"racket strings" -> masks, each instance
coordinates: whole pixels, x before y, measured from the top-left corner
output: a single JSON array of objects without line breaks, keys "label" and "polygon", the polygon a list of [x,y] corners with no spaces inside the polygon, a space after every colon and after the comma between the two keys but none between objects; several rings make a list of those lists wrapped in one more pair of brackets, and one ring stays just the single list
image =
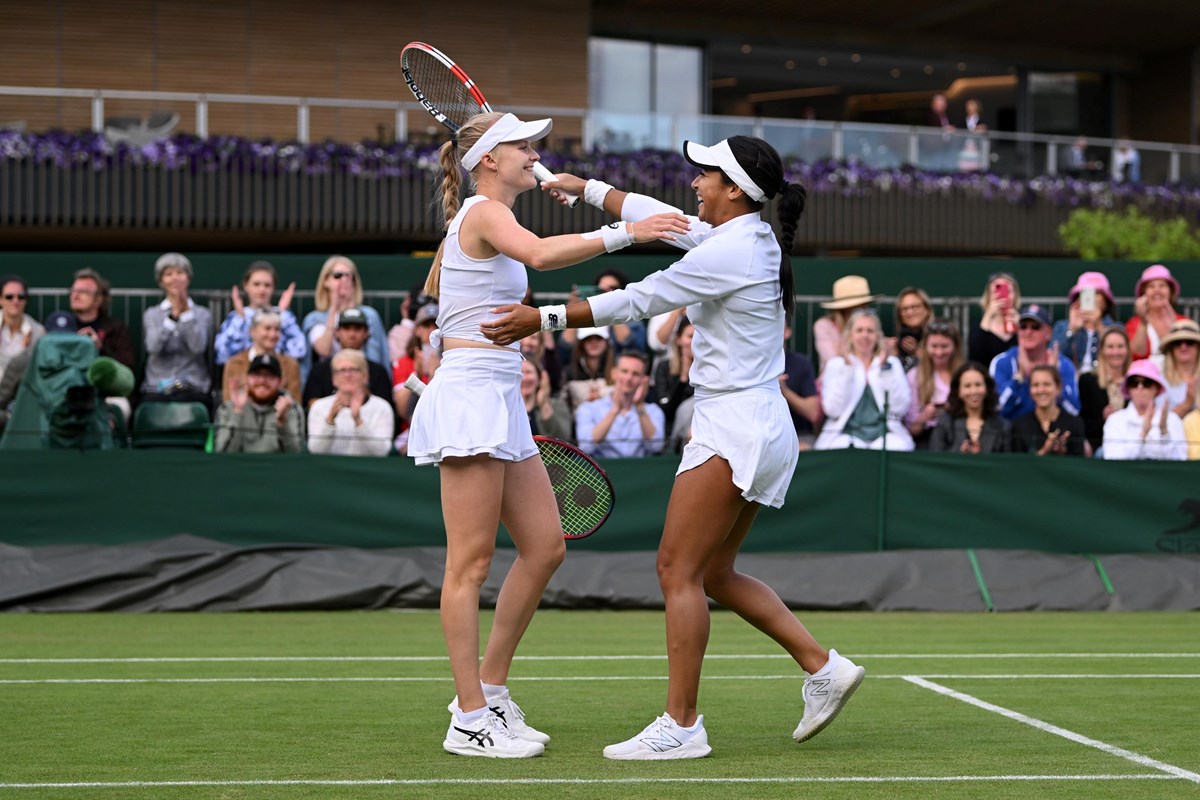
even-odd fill
[{"label": "racket strings", "polygon": [[577,454],[548,442],[539,441],[538,446],[550,478],[566,537],[577,536],[589,533],[605,520],[611,508],[613,496],[608,482],[591,463]]},{"label": "racket strings", "polygon": [[444,64],[428,53],[418,50],[408,52],[407,59],[408,70],[414,84],[437,109],[456,127],[460,127],[482,110],[476,98],[465,84]]}]

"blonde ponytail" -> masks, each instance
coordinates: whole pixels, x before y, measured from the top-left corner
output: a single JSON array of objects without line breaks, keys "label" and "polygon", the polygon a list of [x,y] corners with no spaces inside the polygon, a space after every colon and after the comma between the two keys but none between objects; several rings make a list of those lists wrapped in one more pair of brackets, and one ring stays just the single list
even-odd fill
[{"label": "blonde ponytail", "polygon": [[[460,194],[462,181],[458,160],[455,153],[456,141],[452,140],[443,144],[439,151],[439,164],[442,172],[441,191],[441,216],[443,220],[443,228],[447,229],[460,207]],[[424,292],[433,297],[438,297],[440,292],[440,272],[445,240],[443,236],[424,286]]]},{"label": "blonde ponytail", "polygon": [[[477,142],[482,134],[504,115],[498,112],[488,112],[471,118],[459,129],[457,137],[442,145],[439,151],[439,165],[442,173],[441,194],[441,213],[444,230],[448,229],[461,207],[460,197],[462,186],[461,162],[459,153],[465,153]],[[440,293],[440,273],[445,241],[444,236],[436,254],[425,284],[424,293],[436,298]]]}]

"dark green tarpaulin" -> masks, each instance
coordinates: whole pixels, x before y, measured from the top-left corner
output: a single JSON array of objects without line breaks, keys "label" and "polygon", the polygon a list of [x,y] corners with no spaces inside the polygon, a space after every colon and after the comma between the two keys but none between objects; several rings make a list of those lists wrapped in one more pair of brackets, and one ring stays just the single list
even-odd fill
[{"label": "dark green tarpaulin", "polygon": [[[1090,553],[1200,552],[1200,463],[1121,463],[1014,455],[971,457],[949,454],[839,451],[802,454],[783,510],[763,510],[744,549],[751,552],[842,551],[913,548],[1001,548]],[[0,454],[0,541],[25,547],[85,543],[116,544],[191,534],[237,545],[292,543],[374,548],[443,545],[437,469],[416,467],[406,458],[380,459],[301,455],[217,455],[171,450],[127,451],[32,451]],[[569,546],[589,550],[644,550],[656,548],[677,459],[607,460],[618,498],[613,517],[598,534]]]}]

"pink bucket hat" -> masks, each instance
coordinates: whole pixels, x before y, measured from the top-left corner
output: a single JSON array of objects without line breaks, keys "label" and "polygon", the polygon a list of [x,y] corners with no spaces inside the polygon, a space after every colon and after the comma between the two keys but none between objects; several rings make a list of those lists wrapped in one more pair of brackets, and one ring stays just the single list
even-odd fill
[{"label": "pink bucket hat", "polygon": [[1178,297],[1180,292],[1180,286],[1178,282],[1171,274],[1168,268],[1160,264],[1156,264],[1146,268],[1143,272],[1135,287],[1135,296],[1140,297],[1143,291],[1144,285],[1148,282],[1154,280],[1166,280],[1173,288],[1173,293],[1172,298]]},{"label": "pink bucket hat", "polygon": [[1156,395],[1161,394],[1165,387],[1165,382],[1158,365],[1151,359],[1147,358],[1133,362],[1127,372],[1122,384],[1122,391],[1125,397],[1130,397],[1128,384],[1130,379],[1134,377],[1141,377],[1152,380],[1158,384],[1158,391]]},{"label": "pink bucket hat", "polygon": [[1081,274],[1068,294],[1068,302],[1073,302],[1079,295],[1083,288],[1093,288],[1106,298],[1110,314],[1115,305],[1115,301],[1107,278],[1103,273],[1090,271]]}]

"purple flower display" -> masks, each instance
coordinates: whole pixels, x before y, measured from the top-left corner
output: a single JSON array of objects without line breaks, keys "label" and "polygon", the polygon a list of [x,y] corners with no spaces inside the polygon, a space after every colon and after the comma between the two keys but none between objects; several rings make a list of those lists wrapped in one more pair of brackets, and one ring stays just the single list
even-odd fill
[{"label": "purple flower display", "polygon": [[[278,174],[330,175],[337,172],[366,179],[426,176],[438,172],[437,151],[434,145],[328,142],[309,144],[215,136],[203,139],[182,133],[139,147],[110,142],[102,133],[52,130],[46,132],[0,131],[0,159],[104,170],[136,165],[197,172],[233,171]],[[1120,208],[1133,205],[1154,216],[1182,215],[1191,220],[1200,219],[1200,188],[1177,185],[1154,185],[1089,181],[1067,176],[1043,176],[1025,179],[984,172],[936,173],[911,167],[873,168],[852,160],[804,162],[792,160],[784,165],[788,180],[803,184],[812,193],[832,193],[862,197],[900,192],[908,195],[975,198],[1029,207],[1040,202],[1071,208]],[[696,171],[678,152],[647,150],[620,154],[597,152],[579,155],[544,151],[541,158],[548,168],[597,178],[618,185],[650,191],[687,189]]]}]

